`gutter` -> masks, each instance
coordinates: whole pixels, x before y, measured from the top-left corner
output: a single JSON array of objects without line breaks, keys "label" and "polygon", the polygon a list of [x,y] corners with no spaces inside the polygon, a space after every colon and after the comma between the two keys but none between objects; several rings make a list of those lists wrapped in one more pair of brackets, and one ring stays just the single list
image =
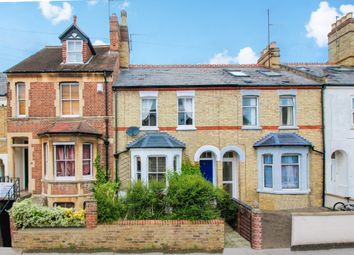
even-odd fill
[{"label": "gutter", "polygon": [[108,101],[108,87],[107,72],[104,72],[103,75],[104,75],[105,91],[105,136],[104,140],[105,150],[105,156],[106,174],[106,178],[108,181],[109,177],[109,125],[108,106],[109,102]]}]

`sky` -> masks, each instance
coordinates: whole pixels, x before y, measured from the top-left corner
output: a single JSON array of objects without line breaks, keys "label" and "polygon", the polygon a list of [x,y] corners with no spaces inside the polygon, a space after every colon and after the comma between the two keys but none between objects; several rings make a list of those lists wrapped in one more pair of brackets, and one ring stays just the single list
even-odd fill
[{"label": "sky", "polygon": [[220,64],[224,63],[237,64],[244,64],[255,63],[261,51],[267,44],[267,9],[270,9],[271,41],[275,41],[280,48],[281,54],[281,62],[285,63],[294,62],[327,62],[327,34],[330,30],[330,25],[339,17],[348,12],[354,12],[354,4],[352,0],[331,0],[327,1],[309,0],[249,0],[245,1],[235,0],[110,0],[110,4],[105,0],[58,0],[54,1],[46,0],[0,0],[0,71],[4,71],[47,45],[60,45],[58,37],[72,22],[73,15],[78,15],[78,26],[89,36],[91,41],[96,44],[109,43],[109,26],[108,19],[109,13],[118,13],[124,8],[128,13],[127,21],[132,40],[131,64]]}]

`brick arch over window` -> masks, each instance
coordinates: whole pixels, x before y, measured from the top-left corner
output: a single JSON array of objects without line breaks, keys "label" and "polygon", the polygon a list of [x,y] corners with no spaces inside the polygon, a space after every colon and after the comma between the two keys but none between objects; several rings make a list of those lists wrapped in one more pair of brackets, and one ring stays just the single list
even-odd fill
[{"label": "brick arch over window", "polygon": [[205,145],[201,147],[196,151],[194,158],[194,161],[197,162],[200,160],[200,157],[204,151],[205,152],[210,151],[214,153],[216,161],[220,161],[220,151],[217,147],[210,145]]},{"label": "brick arch over window", "polygon": [[245,161],[245,153],[242,149],[238,147],[233,145],[230,145],[225,147],[221,150],[220,155],[221,159],[222,158],[226,152],[230,151],[234,152],[239,156],[239,160],[241,161]]}]

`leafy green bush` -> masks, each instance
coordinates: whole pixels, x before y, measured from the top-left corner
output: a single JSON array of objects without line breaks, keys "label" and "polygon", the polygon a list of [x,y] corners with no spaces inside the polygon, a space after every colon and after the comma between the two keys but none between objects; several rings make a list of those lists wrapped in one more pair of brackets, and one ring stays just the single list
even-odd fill
[{"label": "leafy green bush", "polygon": [[237,204],[233,201],[232,200],[230,194],[223,190],[224,189],[217,188],[215,191],[216,197],[216,201],[217,207],[221,214],[221,216],[224,220],[232,225],[236,224],[235,223],[237,210],[238,210]]},{"label": "leafy green bush", "polygon": [[205,220],[215,219],[220,217],[220,213],[215,204],[215,191],[213,185],[207,181],[200,175],[182,175],[174,174],[169,181],[169,188],[166,197],[165,197],[167,205],[171,208],[171,212],[166,218],[173,219]]},{"label": "leafy green bush", "polygon": [[31,199],[26,199],[22,201],[14,203],[14,204],[11,210],[11,214],[14,220],[16,227],[20,228],[43,227],[81,227],[85,225],[85,211],[83,210],[74,211],[73,209],[68,209],[59,207],[51,208],[39,205],[33,203]]},{"label": "leafy green bush", "polygon": [[164,197],[165,183],[156,181],[150,182],[148,186],[143,184],[140,180],[132,184],[127,191],[126,198],[121,202],[125,203],[126,213],[126,218],[139,220],[144,219],[157,219],[162,218],[165,212]]},{"label": "leafy green bush", "polygon": [[181,167],[181,174],[184,175],[201,175],[201,173],[199,165],[197,164],[192,163],[189,159],[187,159],[183,161]]}]

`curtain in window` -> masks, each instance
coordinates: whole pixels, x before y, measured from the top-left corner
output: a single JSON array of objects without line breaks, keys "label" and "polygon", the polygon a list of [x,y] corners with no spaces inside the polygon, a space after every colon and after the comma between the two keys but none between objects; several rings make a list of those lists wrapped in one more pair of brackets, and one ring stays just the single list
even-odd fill
[{"label": "curtain in window", "polygon": [[72,145],[70,145],[66,147],[66,160],[67,158],[66,167],[66,176],[75,176],[75,153],[74,146]]},{"label": "curtain in window", "polygon": [[293,124],[293,107],[282,107],[282,125],[287,126],[292,126]]},{"label": "curtain in window", "polygon": [[56,175],[60,177],[63,176],[65,176],[65,163],[64,150],[64,146],[56,146]]},{"label": "curtain in window", "polygon": [[256,126],[257,124],[257,98],[255,97],[244,97],[243,100],[243,125],[248,126]]},{"label": "curtain in window", "polygon": [[155,110],[156,106],[154,107],[155,100],[153,99],[143,99],[142,102],[142,125],[145,126],[155,126],[156,124],[156,123],[154,124],[149,122],[149,116],[152,111]]},{"label": "curtain in window", "polygon": [[91,175],[91,145],[89,144],[84,144],[83,147],[83,175]]},{"label": "curtain in window", "polygon": [[183,100],[183,107],[185,111],[186,115],[186,121],[185,119],[186,125],[192,125],[193,123],[193,102],[191,98],[187,98]]},{"label": "curtain in window", "polygon": [[283,156],[282,159],[282,187],[285,189],[298,189],[299,187],[299,157],[297,156]]}]

